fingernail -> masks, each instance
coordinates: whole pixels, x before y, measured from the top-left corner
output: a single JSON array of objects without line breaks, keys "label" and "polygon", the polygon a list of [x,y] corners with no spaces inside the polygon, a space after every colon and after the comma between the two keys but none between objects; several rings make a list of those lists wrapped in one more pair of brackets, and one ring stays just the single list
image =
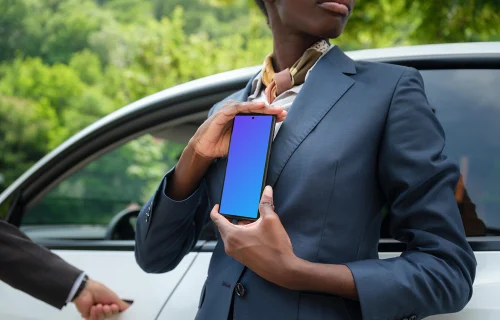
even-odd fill
[{"label": "fingernail", "polygon": [[265,187],[264,192],[265,195],[272,196],[272,187],[268,185],[268,186]]}]

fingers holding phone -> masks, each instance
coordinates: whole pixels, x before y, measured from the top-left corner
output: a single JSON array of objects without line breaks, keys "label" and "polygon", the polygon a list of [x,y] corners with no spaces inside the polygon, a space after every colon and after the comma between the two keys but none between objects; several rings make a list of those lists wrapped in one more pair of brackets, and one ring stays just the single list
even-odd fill
[{"label": "fingers holding phone", "polygon": [[275,116],[276,122],[280,122],[285,119],[287,112],[281,107],[270,106],[263,103],[250,103],[235,101],[229,101],[203,123],[191,139],[190,143],[196,153],[204,158],[213,159],[227,156],[234,118],[239,114],[263,114]]},{"label": "fingers holding phone", "polygon": [[[255,117],[260,116],[265,116],[273,118],[276,123],[284,120],[287,114],[281,107],[272,107],[262,103],[246,103],[245,102],[228,102],[207,119],[198,129],[187,145],[180,157],[175,170],[165,190],[168,197],[179,201],[185,199],[195,191],[211,165],[214,159],[225,157],[228,153],[232,133],[237,115],[241,116],[254,114]],[[243,134],[250,137],[256,133],[248,131]],[[270,141],[263,141],[264,146]],[[261,121],[255,121],[256,125]],[[268,137],[272,138],[272,134]]]}]

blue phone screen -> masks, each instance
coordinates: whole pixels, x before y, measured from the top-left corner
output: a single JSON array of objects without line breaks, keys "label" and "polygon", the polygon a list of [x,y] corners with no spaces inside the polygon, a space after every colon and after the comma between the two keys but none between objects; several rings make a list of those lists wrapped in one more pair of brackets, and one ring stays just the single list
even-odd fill
[{"label": "blue phone screen", "polygon": [[263,116],[235,116],[229,149],[227,166],[226,171],[222,195],[220,211],[223,214],[254,219],[258,218],[258,208],[261,195],[262,187],[265,171],[267,155],[273,122],[273,116],[261,115]]}]

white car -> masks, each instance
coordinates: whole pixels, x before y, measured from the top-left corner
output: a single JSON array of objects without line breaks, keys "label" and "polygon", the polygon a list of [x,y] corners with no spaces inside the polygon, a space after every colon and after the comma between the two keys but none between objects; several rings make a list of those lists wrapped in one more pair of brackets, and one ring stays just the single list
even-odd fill
[{"label": "white car", "polygon": [[[23,230],[37,242],[48,247],[68,261],[117,292],[121,297],[135,301],[129,309],[120,315],[118,319],[172,319],[176,320],[193,319],[197,311],[200,292],[216,240],[213,224],[208,225],[194,250],[186,256],[174,271],[159,275],[146,274],[137,265],[134,258],[134,228],[139,206],[151,195],[168,169],[174,165],[183,147],[206,117],[209,109],[213,104],[243,87],[260,67],[251,67],[208,77],[168,89],[126,106],[84,129],[44,157],[0,195],[0,215]],[[464,188],[457,189],[457,196],[469,241],[476,254],[478,265],[472,300],[461,313],[438,316],[433,319],[500,319],[500,116],[500,43],[486,43],[433,45],[347,52],[353,59],[378,61],[412,66],[420,70],[425,81],[427,96],[446,132],[447,142],[445,153],[460,164]],[[0,320],[80,319],[76,309],[71,305],[60,311],[0,283]],[[381,259],[398,255],[406,249],[403,244],[391,239],[384,223],[379,248]]]}]

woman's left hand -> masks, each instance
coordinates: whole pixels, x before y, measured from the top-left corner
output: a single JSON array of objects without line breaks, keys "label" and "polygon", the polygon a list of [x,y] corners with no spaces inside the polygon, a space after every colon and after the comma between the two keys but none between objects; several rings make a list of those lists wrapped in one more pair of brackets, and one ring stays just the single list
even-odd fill
[{"label": "woman's left hand", "polygon": [[293,265],[298,259],[294,253],[290,239],[281,222],[278,216],[274,211],[273,198],[273,192],[271,187],[267,186],[264,190],[259,207],[260,217],[256,222],[241,222],[237,225],[232,224],[230,221],[219,213],[219,205],[216,205],[211,212],[211,218],[217,226],[223,240],[226,253],[244,265],[263,278],[280,286],[286,287],[289,282],[289,278],[287,270],[291,269]]}]

